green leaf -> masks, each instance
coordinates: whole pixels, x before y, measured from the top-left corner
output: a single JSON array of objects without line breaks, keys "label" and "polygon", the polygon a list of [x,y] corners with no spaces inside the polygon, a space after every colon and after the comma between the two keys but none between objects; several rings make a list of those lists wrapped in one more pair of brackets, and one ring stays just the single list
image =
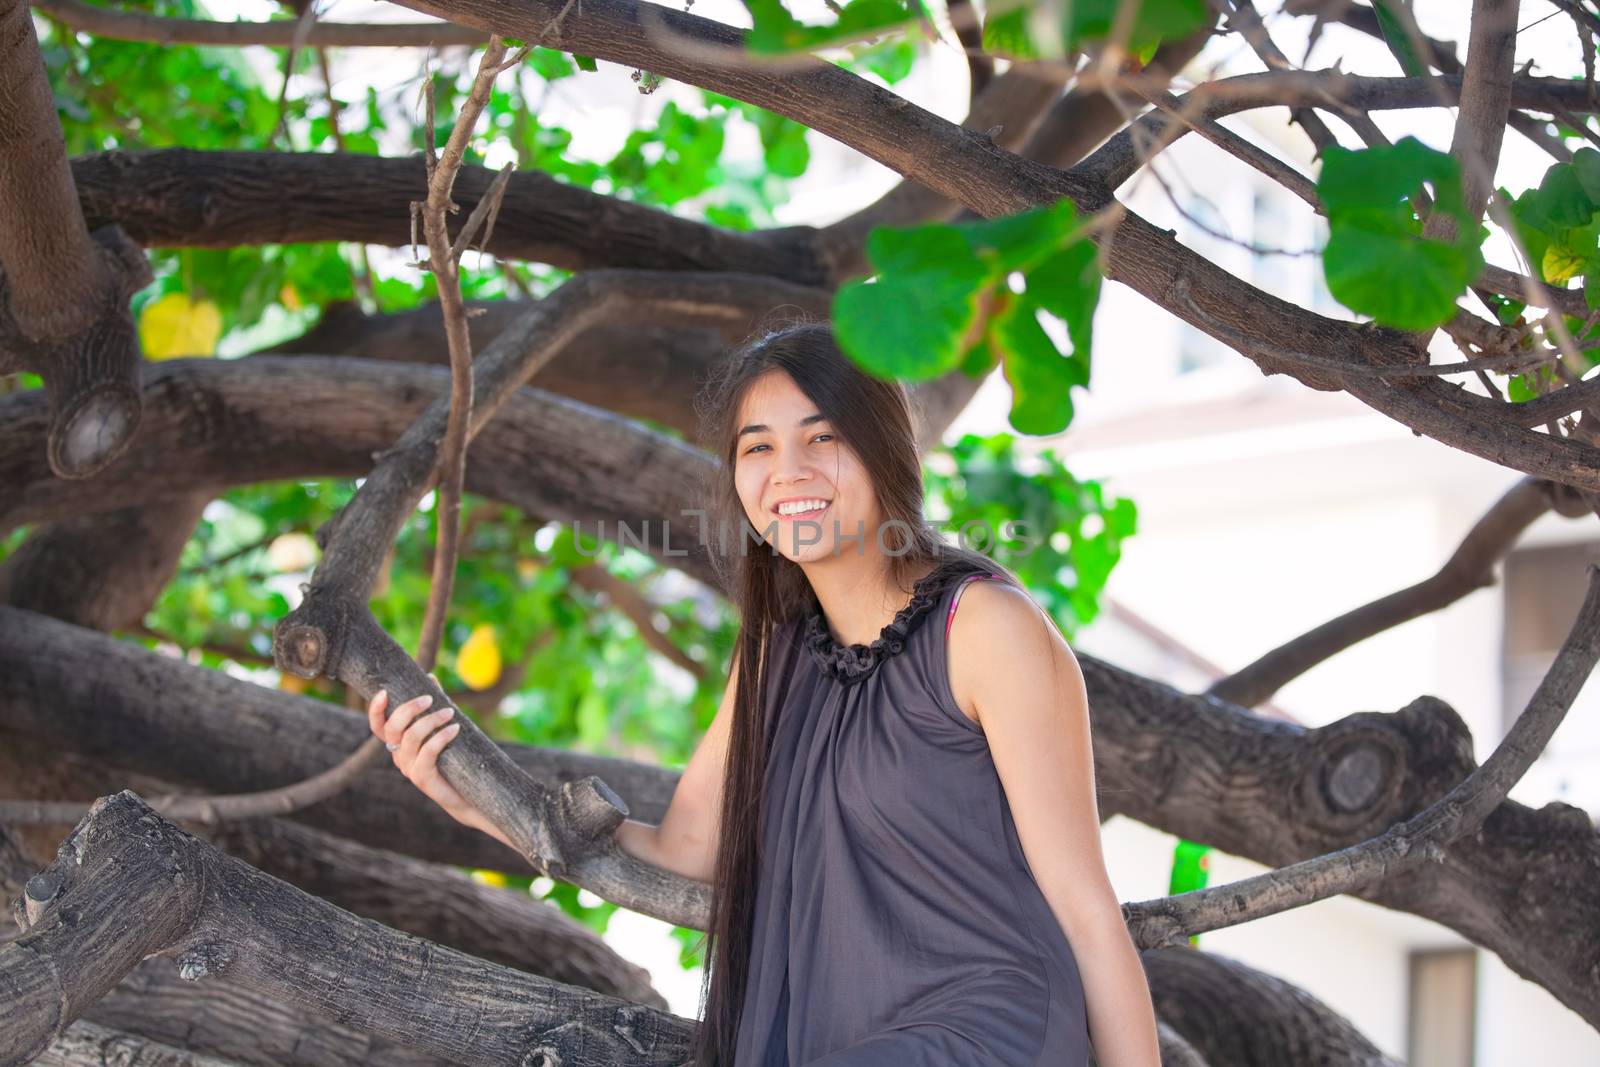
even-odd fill
[{"label": "green leaf", "polygon": [[881,276],[874,282],[855,280],[838,289],[830,309],[839,345],[868,371],[879,376],[917,380],[934,377],[953,368],[963,357],[962,341],[977,316],[977,297],[988,283],[988,274],[958,233],[948,226],[932,226],[903,230],[874,230],[868,240],[868,257]]},{"label": "green leaf", "polygon": [[[1455,299],[1481,270],[1484,262],[1478,248],[1484,232],[1465,212],[1458,166],[1452,158],[1408,136],[1393,145],[1354,151],[1333,146],[1326,150],[1317,189],[1329,219],[1329,239],[1323,255],[1324,274],[1331,294],[1347,307],[1388,325],[1415,330],[1432,328],[1448,320],[1455,312]],[[1431,185],[1435,211],[1457,220],[1456,237],[1448,242],[1424,239],[1414,205],[1418,190]]]},{"label": "green leaf", "polygon": [[1429,72],[1428,64],[1418,51],[1412,36],[1407,27],[1410,12],[1396,10],[1401,0],[1373,0],[1373,10],[1385,43],[1398,62],[1403,72],[1409,77],[1425,77]]},{"label": "green leaf", "polygon": [[1585,275],[1583,290],[1587,306],[1592,310],[1600,309],[1600,263],[1591,263],[1588,271]]},{"label": "green leaf", "polygon": [[1483,259],[1477,250],[1355,225],[1330,226],[1330,237],[1322,257],[1326,281],[1331,294],[1347,307],[1389,325],[1410,330],[1431,329],[1449,320],[1456,311],[1455,299],[1483,268]]},{"label": "green leaf", "polygon": [[813,50],[900,26],[918,18],[926,19],[929,15],[920,0],[848,0],[833,23],[817,25],[803,23],[796,19],[779,0],[743,0],[754,24],[746,37],[746,46],[753,53],[774,54]]},{"label": "green leaf", "polygon": [[1169,885],[1168,896],[1205,888],[1209,879],[1209,860],[1210,846],[1180,839],[1175,847]]},{"label": "green leaf", "polygon": [[[1183,37],[1209,23],[1212,17],[1205,0],[1141,0],[1126,46],[1129,51],[1137,52],[1152,44]],[[1106,39],[1112,34],[1118,9],[1125,0],[1074,0],[1063,6],[1063,41],[1066,48],[1073,49],[1085,42]]]},{"label": "green leaf", "polygon": [[573,53],[572,58],[577,67],[581,70],[588,72],[598,72],[597,61],[592,57]]},{"label": "green leaf", "polygon": [[1072,361],[1060,354],[1037,320],[1034,306],[1027,301],[1013,300],[994,324],[995,335],[1003,350],[1003,372],[1012,390],[1014,400],[1009,423],[1021,433],[1038,435],[1059,433],[1069,425],[1074,414],[1069,387],[1083,383]]},{"label": "green leaf", "polygon": [[1038,59],[1040,54],[1038,47],[1033,43],[1027,28],[1027,11],[1021,4],[999,12],[990,9],[983,23],[981,43],[984,51],[997,56],[1021,59]]},{"label": "green leaf", "polygon": [[1101,290],[1102,276],[1098,268],[1095,246],[1085,238],[1069,244],[1026,275],[1027,298],[1066,323],[1075,357],[1081,358],[1084,369],[1083,386],[1088,384],[1088,360],[1092,345],[1093,317]]},{"label": "green leaf", "polygon": [[1452,207],[1461,218],[1460,168],[1450,156],[1427,147],[1415,138],[1408,136],[1390,146],[1356,150],[1333,147],[1325,150],[1322,171],[1317,184],[1318,195],[1331,214],[1361,208],[1371,208],[1392,214],[1397,219],[1415,219],[1411,198],[1425,183],[1434,184],[1440,209],[1450,211]]},{"label": "green leaf", "polygon": [[974,252],[996,273],[1025,269],[1053,251],[1073,228],[1076,222],[1076,209],[1071,199],[1063,198],[1053,204],[998,218],[959,224],[956,228],[963,234]]},{"label": "green leaf", "polygon": [[1580,227],[1588,223],[1597,210],[1597,204],[1586,191],[1574,163],[1556,163],[1547,170],[1536,192],[1536,211],[1550,226],[1562,228]]},{"label": "green leaf", "polygon": [[533,48],[529,56],[529,62],[537,74],[546,81],[552,81],[571,76],[575,73],[574,61],[565,53],[541,46]]},{"label": "green leaf", "polygon": [[1593,204],[1600,204],[1600,151],[1587,146],[1576,150],[1571,165],[1582,189]]},{"label": "green leaf", "polygon": [[864,69],[876,75],[889,85],[893,85],[904,79],[911,71],[917,55],[917,47],[913,41],[902,38],[877,42],[858,47],[854,52],[851,63],[846,66],[855,69]]}]

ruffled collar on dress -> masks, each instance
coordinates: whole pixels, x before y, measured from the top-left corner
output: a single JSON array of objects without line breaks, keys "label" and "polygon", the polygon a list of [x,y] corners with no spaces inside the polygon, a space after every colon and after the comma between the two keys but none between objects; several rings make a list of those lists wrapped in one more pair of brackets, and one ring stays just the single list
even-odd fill
[{"label": "ruffled collar on dress", "polygon": [[973,569],[958,560],[951,560],[939,565],[915,582],[910,600],[881,631],[879,637],[869,644],[842,645],[832,636],[819,602],[813,596],[802,626],[802,642],[813,659],[825,673],[847,686],[868,677],[887,658],[902,651],[909,636],[934,607],[951,580]]}]

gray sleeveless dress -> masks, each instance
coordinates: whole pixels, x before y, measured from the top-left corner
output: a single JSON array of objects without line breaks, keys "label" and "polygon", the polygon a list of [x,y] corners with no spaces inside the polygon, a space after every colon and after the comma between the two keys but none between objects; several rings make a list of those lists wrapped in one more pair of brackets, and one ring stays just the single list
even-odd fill
[{"label": "gray sleeveless dress", "polygon": [[952,558],[918,582],[911,600],[871,645],[842,646],[832,637],[813,597],[810,614],[778,627],[770,647],[766,713],[775,732],[766,782],[752,953],[733,1067],[1085,1067],[1088,1047],[1086,1008],[1080,976],[1070,945],[1028,867],[983,731],[956,706],[947,678],[946,618],[959,586],[975,575],[972,565]]}]

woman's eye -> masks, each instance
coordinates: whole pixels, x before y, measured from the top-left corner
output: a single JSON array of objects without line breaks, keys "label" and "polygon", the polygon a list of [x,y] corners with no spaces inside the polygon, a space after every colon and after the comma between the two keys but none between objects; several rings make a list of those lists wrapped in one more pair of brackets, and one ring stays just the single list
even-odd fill
[{"label": "woman's eye", "polygon": [[[812,443],[827,440],[833,440],[834,435],[825,432],[817,435],[812,439]],[[758,449],[771,447],[764,444],[756,444],[745,450],[743,454],[748,455],[755,453]]]}]

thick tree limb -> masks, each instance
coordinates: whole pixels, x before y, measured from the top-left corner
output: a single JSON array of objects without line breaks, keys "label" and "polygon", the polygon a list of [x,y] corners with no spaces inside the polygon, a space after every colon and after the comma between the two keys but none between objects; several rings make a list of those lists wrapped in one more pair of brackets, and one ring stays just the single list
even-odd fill
[{"label": "thick tree limb", "polygon": [[[696,388],[727,345],[753,330],[759,314],[754,310],[729,322],[727,330],[601,324],[579,335],[540,371],[537,388],[632,418],[645,418],[664,424],[693,441],[699,430],[693,404]],[[352,304],[342,303],[328,307],[317,325],[301,336],[262,351],[262,355],[308,354],[439,365],[447,361],[443,334],[436,311],[430,306],[387,315],[366,315]],[[480,350],[518,316],[520,301],[469,301],[468,325],[475,351]],[[803,292],[819,294],[813,306],[821,314],[827,314],[825,295],[815,289]],[[800,289],[774,283],[774,288]]]},{"label": "thick tree limb", "polygon": [[[86,1020],[140,1038],[260,1067],[273,1067],[292,1062],[305,1067],[441,1067],[447,1061],[378,1039],[272,999],[249,986],[218,975],[200,983],[181,978],[169,960],[153,956],[138,965],[108,993],[89,1007],[74,1028]],[[0,895],[7,901],[19,900],[26,882],[47,863],[26,857],[13,836],[0,824]],[[21,932],[8,916],[0,916],[0,942],[12,940]],[[61,834],[51,837],[45,858],[53,855]]]},{"label": "thick tree limb", "polygon": [[138,1035],[112,1029],[81,1019],[68,1026],[32,1063],[39,1067],[103,1067],[108,1064],[138,1064],[142,1067],[235,1067],[234,1062],[177,1048]]},{"label": "thick tree limb", "polygon": [[207,494],[177,497],[148,507],[132,507],[43,525],[30,532],[28,539],[0,564],[0,603],[48,614],[86,627],[108,631],[137,626],[175,573],[182,551],[210,498]]},{"label": "thick tree limb", "polygon": [[1281,1067],[1286,1064],[1318,1063],[1343,1067],[1399,1067],[1344,1019],[1306,991],[1229,958],[1186,947],[1145,950],[1140,954],[1158,1014],[1212,1064],[1228,1064],[1234,1067]]},{"label": "thick tree limb", "polygon": [[[308,476],[359,477],[372,471],[374,453],[392,444],[447,383],[442,368],[345,358],[255,356],[236,361],[170,360],[151,368],[147,385],[147,419],[138,441],[111,471],[91,480],[68,482],[53,477],[37,447],[46,433],[46,400],[33,391],[0,398],[0,481],[10,491],[0,499],[0,532],[28,522],[60,519],[246,483]],[[658,559],[710,584],[717,580],[706,549],[690,532],[683,510],[697,503],[692,487],[706,472],[704,451],[600,410],[524,386],[475,440],[468,458],[468,490],[515,505],[526,514],[576,524],[585,537],[614,536],[620,522],[641,533],[650,520],[648,551]]]},{"label": "thick tree limb", "polygon": [[271,878],[203,843],[150,810],[135,794],[126,791],[101,800],[59,848],[56,860],[26,886],[26,932],[0,951],[0,987],[9,990],[12,1009],[0,1018],[0,1064],[26,1063],[145,957],[157,953],[174,959],[182,975],[196,980],[223,973],[276,997],[439,1056],[478,1063],[518,1065],[539,1061],[677,1066],[686,1056],[692,1021],[484,962],[463,953],[377,926]]},{"label": "thick tree limb", "polygon": [[1534,695],[1490,757],[1447,794],[1416,815],[1359,844],[1243,880],[1123,907],[1136,943],[1148,948],[1182,943],[1191,935],[1275,914],[1404,873],[1427,860],[1443,859],[1445,847],[1479,827],[1542,753],[1600,658],[1600,564],[1587,566],[1588,592],[1572,629]]},{"label": "thick tree limb", "polygon": [[[458,871],[361,844],[283,818],[237,820],[214,828],[188,828],[197,836],[254,867],[364,918],[526,972],[658,1008],[667,1007],[645,970],[621,957],[592,929],[529,895],[480,884]],[[143,797],[172,791],[170,784],[135,772],[120,771],[15,734],[6,734],[0,750],[0,781],[4,792],[72,809],[72,814],[51,828],[10,827],[28,853],[28,874],[46,865],[65,831],[86,816],[93,798],[131,788]],[[20,807],[14,800],[0,800],[0,813]],[[0,868],[0,889],[5,889],[6,873]],[[0,814],[0,834],[8,822]]]},{"label": "thick tree limb", "polygon": [[1437,572],[1422,581],[1339,616],[1287,642],[1209,687],[1207,695],[1250,708],[1269,700],[1282,686],[1339,652],[1402,623],[1441,609],[1474,591],[1494,584],[1494,568],[1532,523],[1554,507],[1569,518],[1589,514],[1589,509],[1555,484],[1539,479],[1523,479],[1505,493],[1476,523]]},{"label": "thick tree limb", "polygon": [[[1263,719],[1214,699],[1190,696],[1080,654],[1093,712],[1101,811],[1128,815],[1160,829],[1277,867],[1364,840],[1423,808],[1472,771],[1471,746],[1465,727],[1445,704],[1424,696],[1395,714],[1359,713],[1315,731]],[[260,788],[303,777],[326,763],[328,751],[348,751],[368,730],[363,716],[259,687],[36,616],[0,608],[0,725],[72,751],[198,788]],[[1600,946],[1600,838],[1586,813],[1559,803],[1534,811],[1507,800],[1473,833],[1445,849],[1445,858],[1354,895],[1437,920],[1491,950],[1585,1016],[1600,1019],[1600,981],[1589,966]],[[370,770],[345,793],[293,816],[299,822],[436,861],[527,872],[528,863],[489,837],[454,823],[391,769]],[[527,772],[550,785],[597,773],[626,799],[632,817],[656,823],[676,786],[676,773],[657,767],[508,745],[504,748]]]},{"label": "thick tree limb", "polygon": [[[112,152],[80,157],[71,162],[83,215],[93,226],[115,221],[144,246],[228,247],[279,242],[351,241],[399,248],[409,245],[408,204],[425,194],[426,178],[421,155],[401,159],[325,153],[168,151]],[[513,172],[487,251],[499,257],[537,261],[570,270],[623,267],[653,270],[738,272],[775,277],[808,287],[825,284],[829,269],[818,259],[808,226],[748,233],[713,227],[654,208],[597,194],[532,170]],[[495,174],[484,168],[465,165],[458,176],[452,196],[469,213],[488,190]]]},{"label": "thick tree limb", "polygon": [[0,0],[0,354],[0,364],[19,364],[43,376],[53,404],[47,457],[60,478],[85,477],[101,469],[129,443],[139,424],[141,350],[128,307],[128,297],[151,280],[150,268],[139,249],[114,226],[99,228],[91,235],[76,207],[76,193],[66,158],[65,145],[28,5],[16,0]]},{"label": "thick tree limb", "polygon": [[485,32],[446,23],[342,23],[317,20],[302,31],[298,18],[267,22],[231,22],[170,18],[94,5],[77,0],[31,0],[31,6],[77,31],[103,38],[168,45],[304,47],[445,47],[454,45],[477,46],[489,39]]}]

